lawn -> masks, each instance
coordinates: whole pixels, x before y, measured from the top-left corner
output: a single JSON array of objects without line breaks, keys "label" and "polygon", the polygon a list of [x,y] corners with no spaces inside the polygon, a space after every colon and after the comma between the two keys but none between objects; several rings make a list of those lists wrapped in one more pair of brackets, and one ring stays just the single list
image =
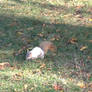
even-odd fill
[{"label": "lawn", "polygon": [[[0,70],[0,92],[92,92],[92,1],[90,0],[0,0],[0,62],[9,62],[11,65],[11,67],[3,69]],[[51,41],[56,45],[57,49],[56,53],[48,52],[44,59],[42,60],[40,59],[28,61],[25,58],[27,50],[27,49],[31,49],[36,46],[39,46],[39,43],[45,40]]]}]

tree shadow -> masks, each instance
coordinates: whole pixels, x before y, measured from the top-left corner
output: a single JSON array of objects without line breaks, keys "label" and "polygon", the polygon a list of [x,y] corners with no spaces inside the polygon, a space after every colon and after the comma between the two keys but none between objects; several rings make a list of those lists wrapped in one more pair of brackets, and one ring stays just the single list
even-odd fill
[{"label": "tree shadow", "polygon": [[[79,39],[80,46],[82,45],[80,44],[85,44],[89,45],[90,49],[91,47],[90,43],[84,41],[87,39],[90,40],[91,38],[91,34],[92,34],[90,30],[92,30],[92,27],[89,27],[77,25],[66,24],[60,23],[53,23],[42,21],[38,19],[36,19],[32,17],[17,17],[10,15],[10,16],[6,14],[2,15],[1,13],[0,18],[0,35],[1,33],[0,40],[1,44],[0,45],[0,49],[3,50],[14,50],[14,53],[20,53],[17,51],[19,51],[23,48],[27,46],[31,47],[38,46],[39,42],[43,40],[50,40],[50,38],[52,36],[52,39],[54,36],[51,35],[54,35],[59,35],[59,40],[55,40],[54,43],[55,43],[57,47],[59,47],[58,51],[59,55],[61,53],[66,53],[66,54],[71,52],[72,50],[71,46],[67,44],[68,40],[72,37],[77,37],[75,38]],[[66,6],[56,6],[49,4],[44,4],[37,2],[30,1],[32,2],[28,2],[35,7],[43,9],[46,9],[54,11],[59,11],[61,13],[62,10],[66,10],[64,11],[68,14],[74,7],[67,8]],[[25,60],[25,53],[26,53],[23,49],[22,55],[20,55],[20,59],[23,60]],[[23,1],[19,0],[12,0],[15,1],[18,3],[20,3]],[[74,49],[76,47],[73,47],[73,51]],[[84,12],[86,13],[85,10]],[[63,48],[60,48],[61,47]]]},{"label": "tree shadow", "polygon": [[[8,61],[13,63],[15,61],[24,63],[26,54],[26,50],[30,47],[32,48],[39,45],[40,41],[47,40],[52,40],[54,44],[55,44],[57,48],[57,53],[56,51],[55,56],[49,56],[53,54],[52,53],[47,55],[47,56],[44,60],[43,59],[41,64],[44,63],[47,65],[48,70],[49,70],[49,66],[52,70],[50,71],[55,71],[55,73],[56,75],[58,70],[59,72],[59,68],[61,73],[62,69],[61,70],[62,65],[63,67],[68,70],[66,71],[69,72],[68,69],[72,69],[73,65],[77,63],[80,64],[79,62],[84,59],[84,63],[86,63],[88,71],[91,71],[92,67],[92,62],[88,62],[92,60],[88,60],[87,57],[92,55],[92,41],[91,43],[88,41],[92,39],[92,26],[88,27],[84,25],[83,26],[79,25],[75,25],[60,23],[53,23],[42,21],[38,19],[36,19],[30,16],[30,17],[21,16],[19,17],[14,16],[5,14],[0,14],[0,62],[3,62]],[[33,1],[33,6],[51,10],[57,9],[60,10],[62,9],[67,11],[64,11],[68,14],[69,12],[67,8],[67,7],[64,6],[60,7],[47,4],[40,5],[42,4],[38,3],[34,3]],[[77,39],[77,43],[76,41],[74,44],[69,43],[70,39],[73,38]],[[87,50],[81,51],[80,52],[80,48],[83,46],[88,46]],[[27,68],[31,66],[32,62],[27,67]],[[20,0],[19,1],[17,0],[18,3],[21,3]],[[63,66],[65,64],[68,64],[65,66]],[[40,63],[39,66],[36,68],[40,67]],[[69,66],[70,68],[66,68]],[[84,65],[82,68],[85,67]],[[84,12],[86,13],[85,10]],[[10,89],[13,91],[11,88]],[[53,39],[54,37],[54,41]],[[22,65],[23,67],[23,64]],[[76,73],[76,70],[75,71]]]},{"label": "tree shadow", "polygon": [[[56,39],[54,42],[58,48],[59,47],[61,46],[63,48],[59,48],[58,51],[59,54],[64,52],[65,50],[65,53],[70,53],[66,50],[68,49],[70,52],[69,47],[72,50],[67,43],[70,38],[72,37],[76,37],[78,39],[79,37],[80,42],[78,43],[84,44],[88,44],[90,47],[91,49],[91,44],[85,42],[86,39],[91,39],[91,34],[92,34],[90,30],[92,30],[92,27],[80,26],[79,25],[77,26],[72,25],[68,24],[53,24],[55,23],[51,24],[46,22],[46,23],[42,21],[38,21],[40,20],[24,17],[12,17],[8,16],[10,17],[3,15],[5,16],[0,15],[0,23],[1,21],[0,26],[1,26],[0,31],[1,36],[0,37],[0,43],[1,41],[0,48],[2,50],[15,50],[13,51],[19,53],[18,51],[22,49],[23,47],[27,46],[31,47],[38,46],[39,42],[40,41],[45,39],[45,40],[47,39],[48,41],[48,36],[54,34],[56,34],[56,36],[59,32],[60,37],[58,41]],[[23,49],[22,56],[20,53],[19,58],[20,56],[23,61],[25,56],[25,52]],[[38,34],[43,33],[43,36],[42,37]],[[45,24],[44,28],[43,25],[43,24]],[[88,33],[87,37],[86,34],[86,33]],[[56,31],[59,30],[58,32]]]}]

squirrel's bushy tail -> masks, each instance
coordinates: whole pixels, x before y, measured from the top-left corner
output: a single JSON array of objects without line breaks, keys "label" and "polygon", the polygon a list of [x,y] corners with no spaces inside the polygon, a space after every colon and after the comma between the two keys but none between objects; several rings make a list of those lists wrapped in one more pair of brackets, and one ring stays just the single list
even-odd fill
[{"label": "squirrel's bushy tail", "polygon": [[58,49],[56,47],[52,42],[48,41],[44,41],[40,43],[40,48],[44,51],[45,55],[48,51],[49,50],[53,52],[54,52]]}]

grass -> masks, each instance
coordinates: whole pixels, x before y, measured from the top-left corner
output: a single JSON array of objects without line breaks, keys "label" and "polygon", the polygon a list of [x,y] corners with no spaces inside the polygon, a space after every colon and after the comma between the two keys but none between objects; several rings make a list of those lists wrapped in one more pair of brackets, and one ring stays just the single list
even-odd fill
[{"label": "grass", "polygon": [[[52,1],[52,0],[45,1],[43,0],[1,0],[0,3],[0,57],[0,62],[8,62],[10,63],[12,67],[2,70],[0,70],[0,92],[56,92],[60,91],[65,92],[85,92],[92,91],[92,85],[91,87],[92,79],[92,46],[92,12],[91,10],[92,8],[90,0],[57,0]],[[26,61],[25,59],[26,49],[22,48],[26,46],[32,48],[39,45],[38,44],[44,40],[49,40],[53,42],[57,47],[58,48],[56,53],[54,54],[50,52],[47,54],[44,60],[39,60],[41,59],[30,61]],[[53,86],[57,85],[55,84],[59,84],[62,88],[64,90],[56,90]],[[87,47],[84,50],[83,47]],[[42,66],[45,64],[44,68]],[[21,50],[21,53],[18,52]],[[82,51],[79,49],[83,49]]]}]

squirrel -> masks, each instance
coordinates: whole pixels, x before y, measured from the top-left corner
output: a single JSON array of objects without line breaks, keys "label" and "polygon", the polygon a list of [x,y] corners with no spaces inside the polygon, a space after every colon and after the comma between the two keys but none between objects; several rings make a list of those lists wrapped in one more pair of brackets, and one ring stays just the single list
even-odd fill
[{"label": "squirrel", "polygon": [[55,52],[57,48],[56,47],[51,41],[42,41],[39,46],[40,47],[36,47],[32,49],[32,50],[27,52],[26,56],[26,60],[35,59],[39,58],[43,59],[44,57],[47,53],[49,51]]}]

